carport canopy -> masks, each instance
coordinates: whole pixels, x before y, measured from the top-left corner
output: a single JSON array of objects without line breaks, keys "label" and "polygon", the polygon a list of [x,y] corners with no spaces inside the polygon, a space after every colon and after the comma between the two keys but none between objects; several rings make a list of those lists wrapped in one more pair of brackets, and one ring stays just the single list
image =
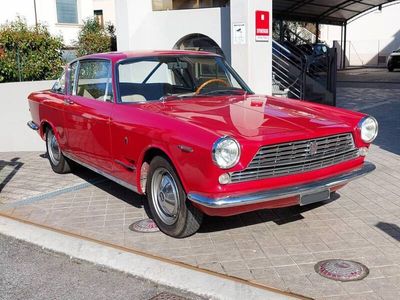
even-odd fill
[{"label": "carport canopy", "polygon": [[296,21],[302,21],[314,23],[336,25],[345,25],[347,21],[373,8],[375,8],[396,0],[293,0],[273,0],[273,8],[274,18]]}]

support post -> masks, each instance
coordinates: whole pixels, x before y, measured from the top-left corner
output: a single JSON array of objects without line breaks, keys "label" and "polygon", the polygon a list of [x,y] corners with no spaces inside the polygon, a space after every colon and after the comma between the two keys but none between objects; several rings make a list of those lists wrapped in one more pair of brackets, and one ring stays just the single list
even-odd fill
[{"label": "support post", "polygon": [[346,69],[346,59],[347,43],[347,21],[344,26],[344,35],[343,50],[344,53],[343,54],[342,60],[343,58],[343,63],[342,68],[345,69]]},{"label": "support post", "polygon": [[284,39],[283,21],[282,17],[280,17],[279,20],[279,39],[280,43],[283,43]]},{"label": "support post", "polygon": [[34,0],[34,8],[35,22],[35,26],[37,29],[38,23],[37,12],[36,1],[37,0]]},{"label": "support post", "polygon": [[316,22],[316,43],[319,43],[320,38],[319,40],[320,30],[320,26],[319,22]]},{"label": "support post", "polygon": [[[255,93],[272,95],[272,47],[273,43],[272,30],[272,1],[246,0],[231,0],[230,2],[232,37],[231,41],[232,57],[232,65]],[[265,11],[269,12],[269,37],[263,40],[256,40],[256,11]],[[244,35],[239,35],[241,31]]]},{"label": "support post", "polygon": [[344,44],[343,46],[344,35],[343,37],[344,30],[344,26],[342,24],[341,28],[341,32],[340,47],[340,53],[339,68],[341,69],[343,66],[343,57],[344,55],[343,48]]}]

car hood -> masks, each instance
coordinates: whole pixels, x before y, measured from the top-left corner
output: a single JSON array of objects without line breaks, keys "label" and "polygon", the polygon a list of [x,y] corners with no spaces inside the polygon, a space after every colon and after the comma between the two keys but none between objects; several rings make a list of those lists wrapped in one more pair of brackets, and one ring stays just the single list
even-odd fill
[{"label": "car hood", "polygon": [[225,97],[209,97],[167,101],[162,103],[154,104],[144,104],[144,109],[149,105],[152,110],[189,123],[222,136],[228,135],[234,137],[262,141],[276,137],[282,138],[284,134],[292,139],[297,138],[313,137],[352,131],[353,127],[344,120],[333,108],[294,100],[252,95]]},{"label": "car hood", "polygon": [[399,57],[400,56],[400,52],[394,52],[390,54],[390,57]]}]

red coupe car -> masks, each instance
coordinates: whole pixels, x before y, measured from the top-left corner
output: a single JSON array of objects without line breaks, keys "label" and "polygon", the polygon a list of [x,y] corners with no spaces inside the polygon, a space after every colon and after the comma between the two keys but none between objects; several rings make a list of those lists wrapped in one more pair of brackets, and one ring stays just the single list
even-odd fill
[{"label": "red coupe car", "polygon": [[146,194],[153,219],[163,232],[174,237],[186,237],[196,232],[200,227],[204,214],[215,216],[228,216],[256,210],[308,204],[330,199],[332,193],[350,181],[375,170],[375,165],[364,161],[370,144],[377,137],[378,125],[374,118],[360,113],[302,101],[255,95],[245,83],[221,56],[204,52],[172,51],[153,51],[98,54],[80,58],[70,63],[52,89],[33,93],[28,97],[32,120],[27,124],[46,141],[48,156],[52,169],[59,174],[69,172],[74,161],[140,194]]}]

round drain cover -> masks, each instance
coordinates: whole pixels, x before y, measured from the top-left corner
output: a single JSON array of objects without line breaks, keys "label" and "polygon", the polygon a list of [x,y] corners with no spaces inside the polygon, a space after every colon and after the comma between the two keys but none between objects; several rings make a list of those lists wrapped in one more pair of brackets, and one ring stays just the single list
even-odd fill
[{"label": "round drain cover", "polygon": [[144,233],[158,232],[159,230],[159,229],[156,224],[152,219],[145,219],[136,222],[130,225],[129,228],[132,231]]},{"label": "round drain cover", "polygon": [[364,265],[360,263],[354,261],[335,259],[327,260],[319,262],[315,266],[315,271],[322,276],[326,278],[338,281],[353,281],[360,280],[366,277],[369,273],[369,269]]}]

